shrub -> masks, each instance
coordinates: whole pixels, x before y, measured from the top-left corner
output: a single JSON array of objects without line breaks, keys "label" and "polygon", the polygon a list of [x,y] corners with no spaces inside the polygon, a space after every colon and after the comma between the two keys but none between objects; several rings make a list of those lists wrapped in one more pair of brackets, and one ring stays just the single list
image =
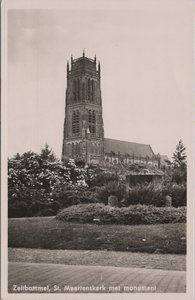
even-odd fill
[{"label": "shrub", "polygon": [[[64,185],[72,187],[74,193],[74,186],[81,187],[86,187],[86,171],[82,168],[76,167],[75,162],[71,160],[63,164],[56,159],[55,156],[48,146],[42,149],[40,154],[35,153],[30,151],[26,152],[21,155],[18,154],[14,157],[8,160],[8,201],[9,217],[18,217],[33,216],[39,214],[56,214],[61,207],[62,201],[57,201],[67,188],[64,189]],[[70,205],[82,202],[76,201],[69,201],[70,197],[65,197],[69,202]]]},{"label": "shrub", "polygon": [[148,224],[171,223],[181,223],[186,222],[186,208],[184,207],[179,208],[167,207],[158,207],[142,205],[132,205],[128,207],[117,208],[115,207],[106,206],[102,204],[82,204],[69,207],[63,210],[57,215],[57,219],[69,222],[89,223],[93,223],[95,218],[99,218],[102,224],[125,224],[129,225]]},{"label": "shrub", "polygon": [[[168,171],[163,183],[157,185],[152,183],[133,186],[127,193],[124,181],[125,170],[127,167],[116,165],[103,169],[98,166],[90,166],[84,169],[84,162],[80,161],[68,160],[62,164],[56,157],[47,144],[42,150],[40,154],[35,153],[31,151],[19,154],[8,160],[8,213],[9,217],[26,217],[30,216],[55,214],[60,210],[69,206],[86,203],[99,203],[108,204],[108,197],[112,195],[117,197],[120,206],[126,207],[132,205],[140,204],[147,205],[154,205],[158,207],[164,206],[164,196],[169,194],[172,198],[172,205],[177,207],[186,205],[186,167],[174,167]],[[144,165],[135,165],[127,166],[131,170],[138,171],[146,167]]]},{"label": "shrub", "polygon": [[86,187],[79,186],[75,186],[69,185],[65,183],[61,183],[63,184],[56,185],[52,192],[53,201],[56,203],[58,203],[61,208],[67,207],[78,204],[85,203],[92,203],[94,198],[93,196],[93,192],[89,191]]},{"label": "shrub", "polygon": [[163,191],[165,195],[166,194],[170,195],[172,198],[172,204],[174,207],[185,206],[186,206],[187,198],[187,193],[186,184],[184,184],[170,183],[165,186]]},{"label": "shrub", "polygon": [[114,172],[107,170],[102,169],[99,167],[95,167],[91,165],[87,170],[87,173],[88,177],[86,180],[87,183],[89,187],[94,187],[107,185],[109,182],[118,181],[119,181],[119,176]]},{"label": "shrub", "polygon": [[172,198],[172,203],[173,207],[186,206],[186,197],[187,199],[186,190],[186,185],[184,184],[170,183],[163,182],[165,183],[153,184],[155,183],[143,184],[138,184],[134,186],[125,194],[124,198],[121,203],[122,206],[126,206],[139,204],[148,205],[153,205],[159,207],[165,206],[165,196],[169,194]]},{"label": "shrub", "polygon": [[123,198],[125,194],[125,184],[119,181],[113,181],[109,182],[103,186],[94,188],[94,189],[89,190],[89,193],[91,193],[91,198],[95,199],[94,200],[93,202],[97,202],[107,204],[108,202],[108,197],[112,195],[117,197],[119,201],[120,202]]},{"label": "shrub", "polygon": [[122,205],[125,206],[140,204],[147,205],[154,205],[159,207],[164,205],[163,194],[163,188],[161,184],[158,184],[151,183],[147,184],[138,184],[134,186],[127,192],[126,192],[123,202],[122,200]]}]

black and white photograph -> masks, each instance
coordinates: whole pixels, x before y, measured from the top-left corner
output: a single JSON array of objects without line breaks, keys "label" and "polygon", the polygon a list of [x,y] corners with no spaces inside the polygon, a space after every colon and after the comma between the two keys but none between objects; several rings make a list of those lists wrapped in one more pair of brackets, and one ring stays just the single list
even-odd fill
[{"label": "black and white photograph", "polygon": [[54,299],[83,299],[105,297],[116,299],[132,299],[139,296],[143,299],[172,299],[193,300],[193,227],[194,206],[193,183],[193,129],[194,125],[193,78],[193,0],[162,0],[56,1],[2,1],[2,40],[6,43],[2,47],[2,170],[1,174],[2,182],[2,299],[39,299],[50,296]]}]

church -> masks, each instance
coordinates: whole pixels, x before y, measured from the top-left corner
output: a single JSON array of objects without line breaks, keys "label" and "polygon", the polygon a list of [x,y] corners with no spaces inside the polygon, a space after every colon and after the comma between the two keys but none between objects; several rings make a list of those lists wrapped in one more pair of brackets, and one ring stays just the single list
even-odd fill
[{"label": "church", "polygon": [[122,164],[141,163],[160,168],[161,159],[159,154],[155,155],[150,145],[112,139],[104,137],[104,126],[102,110],[101,81],[101,67],[99,61],[97,65],[96,56],[93,59],[86,57],[84,51],[82,56],[75,59],[71,56],[71,63],[67,62],[67,83],[65,105],[65,114],[63,138],[62,157],[62,162],[66,159],[72,158],[76,160],[83,160],[88,164],[100,164],[104,162],[115,164],[122,163]]}]

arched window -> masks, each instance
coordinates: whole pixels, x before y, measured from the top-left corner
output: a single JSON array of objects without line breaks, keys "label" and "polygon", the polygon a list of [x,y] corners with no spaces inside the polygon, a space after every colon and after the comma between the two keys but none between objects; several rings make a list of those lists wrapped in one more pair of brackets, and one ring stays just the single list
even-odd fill
[{"label": "arched window", "polygon": [[80,117],[79,114],[79,110],[75,111],[73,111],[72,120],[72,133],[74,134],[78,134],[80,130],[78,129],[80,129],[79,126],[79,121]]},{"label": "arched window", "polygon": [[82,99],[84,102],[85,98],[85,83],[83,81],[82,88]]},{"label": "arched window", "polygon": [[95,124],[96,122],[96,115],[95,110],[93,110],[92,115],[92,123]]},{"label": "arched window", "polygon": [[88,79],[88,100],[90,100],[90,79]]},{"label": "arched window", "polygon": [[96,121],[96,117],[94,109],[93,111],[89,110],[89,130],[91,134],[92,132],[93,136],[96,132],[96,125],[95,127]]},{"label": "arched window", "polygon": [[97,82],[95,80],[94,93],[94,100],[96,103],[97,99]]},{"label": "arched window", "polygon": [[77,98],[79,102],[80,100],[80,81],[81,80],[77,79]]},{"label": "arched window", "polygon": [[92,112],[93,111],[89,110],[89,123],[92,123]]},{"label": "arched window", "polygon": [[72,133],[75,134],[76,132],[76,115],[75,111],[73,111],[72,120]]},{"label": "arched window", "polygon": [[76,119],[76,132],[78,135],[79,131],[79,110],[77,110]]},{"label": "arched window", "polygon": [[76,80],[74,80],[74,101],[76,101],[77,97],[77,87]]},{"label": "arched window", "polygon": [[91,81],[92,95],[92,102],[94,102],[94,80]]}]

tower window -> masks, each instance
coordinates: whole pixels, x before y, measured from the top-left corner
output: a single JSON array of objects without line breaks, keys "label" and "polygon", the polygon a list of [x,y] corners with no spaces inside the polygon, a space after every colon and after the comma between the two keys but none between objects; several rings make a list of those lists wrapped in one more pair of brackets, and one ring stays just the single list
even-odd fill
[{"label": "tower window", "polygon": [[97,82],[95,80],[94,91],[94,100],[97,101]]},{"label": "tower window", "polygon": [[85,98],[85,83],[83,83],[82,86],[82,99],[84,102]]},{"label": "tower window", "polygon": [[72,120],[72,133],[74,134],[78,134],[79,132],[79,118],[80,120],[79,114],[79,110],[75,111],[73,111]]},{"label": "tower window", "polygon": [[89,123],[92,123],[92,112],[93,111],[89,110]]},{"label": "tower window", "polygon": [[88,100],[90,100],[90,79],[88,79]]},{"label": "tower window", "polygon": [[96,121],[96,117],[94,109],[93,111],[89,110],[89,129],[90,133],[95,134],[96,132],[96,125],[95,127]]},{"label": "tower window", "polygon": [[77,97],[77,87],[76,80],[74,80],[74,101],[76,101]]},{"label": "tower window", "polygon": [[80,81],[81,80],[77,79],[77,99],[80,100]]},{"label": "tower window", "polygon": [[95,124],[96,122],[96,115],[94,110],[93,109],[92,116],[92,123]]},{"label": "tower window", "polygon": [[92,129],[92,134],[95,134],[95,126],[93,124]]},{"label": "tower window", "polygon": [[92,81],[91,84],[92,82],[91,88],[92,86],[92,102],[94,102],[94,80],[92,80]]}]

